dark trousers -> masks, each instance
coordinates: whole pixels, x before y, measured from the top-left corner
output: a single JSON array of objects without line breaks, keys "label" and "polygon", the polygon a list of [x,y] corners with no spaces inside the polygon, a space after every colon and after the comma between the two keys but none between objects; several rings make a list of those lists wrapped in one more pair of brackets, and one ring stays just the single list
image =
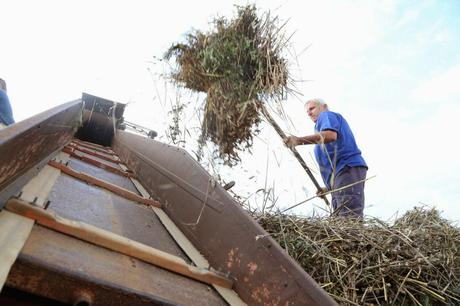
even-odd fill
[{"label": "dark trousers", "polygon": [[353,183],[366,179],[367,167],[352,167],[346,166],[334,179],[333,190],[338,189],[351,184],[355,184],[354,185],[332,193],[332,203],[334,214],[341,216],[352,217],[363,217],[363,213],[365,200],[364,193],[364,181],[356,184]]}]

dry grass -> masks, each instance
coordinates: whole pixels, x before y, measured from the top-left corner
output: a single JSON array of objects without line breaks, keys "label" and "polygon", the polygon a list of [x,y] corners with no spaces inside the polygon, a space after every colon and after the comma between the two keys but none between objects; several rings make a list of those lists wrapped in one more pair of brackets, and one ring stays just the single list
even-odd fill
[{"label": "dry grass", "polygon": [[251,212],[253,215],[275,240],[334,298],[342,305],[460,305],[460,229],[441,217],[436,209],[415,208],[396,220],[392,225],[374,218],[362,220],[339,218],[302,218],[289,215]]},{"label": "dry grass", "polygon": [[258,126],[261,121],[259,111],[262,102],[270,100],[280,101],[285,98],[288,92],[288,76],[287,63],[282,56],[282,52],[288,40],[281,31],[282,27],[278,27],[277,18],[271,18],[268,13],[259,18],[255,6],[249,6],[237,7],[237,15],[231,21],[223,17],[216,18],[213,22],[213,30],[206,33],[195,31],[187,35],[185,42],[172,45],[165,55],[166,59],[174,58],[176,64],[170,76],[179,85],[197,92],[203,92],[207,94],[202,125],[201,141],[211,140],[218,147],[219,157],[223,159],[226,164],[232,165],[239,161],[238,151],[248,149],[252,146],[253,136],[259,132]]}]

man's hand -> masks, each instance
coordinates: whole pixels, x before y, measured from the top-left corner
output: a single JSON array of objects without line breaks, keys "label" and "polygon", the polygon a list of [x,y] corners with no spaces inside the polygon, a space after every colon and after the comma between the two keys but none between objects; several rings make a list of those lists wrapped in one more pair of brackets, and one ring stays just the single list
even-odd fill
[{"label": "man's hand", "polygon": [[316,195],[319,197],[324,199],[325,197],[325,193],[329,192],[328,191],[328,189],[324,187],[321,188],[321,189],[317,191]]},{"label": "man's hand", "polygon": [[283,139],[283,140],[286,146],[290,148],[294,148],[296,146],[301,144],[300,139],[298,137],[294,136],[289,136]]}]

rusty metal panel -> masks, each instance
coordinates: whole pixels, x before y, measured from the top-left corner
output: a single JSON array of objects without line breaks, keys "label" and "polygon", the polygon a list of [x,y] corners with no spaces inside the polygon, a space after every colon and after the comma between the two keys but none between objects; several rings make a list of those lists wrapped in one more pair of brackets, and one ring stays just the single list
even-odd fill
[{"label": "rusty metal panel", "polygon": [[168,253],[178,256],[189,262],[188,258],[182,251],[161,223],[151,208],[142,205],[118,196],[106,190],[95,186],[89,185],[79,180],[62,173],[52,188],[49,198],[50,202],[48,209],[57,213],[57,215],[70,219],[84,222],[147,245]]},{"label": "rusty metal panel", "polygon": [[[185,151],[159,142],[121,131],[118,131],[114,139],[113,148],[135,173],[149,192],[159,197],[168,215],[208,260],[213,268],[224,272],[229,271],[236,281],[234,289],[247,304],[255,305],[336,305],[332,298],[290,257],[283,250],[239,205],[223,188],[217,185],[213,187],[211,176]],[[197,225],[195,224],[205,201],[206,205]]]},{"label": "rusty metal panel", "polygon": [[104,171],[98,167],[75,158],[71,157],[69,161],[69,167],[77,171],[79,171],[106,181],[136,193],[138,192],[131,180],[128,178],[108,171]]},{"label": "rusty metal panel", "polygon": [[78,299],[84,297],[93,305],[226,305],[225,303],[211,287],[143,262],[125,255],[105,249],[36,225],[9,275],[6,285],[15,288],[40,295],[66,303],[75,303]]},{"label": "rusty metal panel", "polygon": [[[71,140],[81,121],[82,105],[81,100],[77,100],[59,106],[17,123],[0,130],[0,190],[4,189],[15,181],[57,150],[61,148]],[[4,200],[0,204],[0,209],[4,204]]]}]

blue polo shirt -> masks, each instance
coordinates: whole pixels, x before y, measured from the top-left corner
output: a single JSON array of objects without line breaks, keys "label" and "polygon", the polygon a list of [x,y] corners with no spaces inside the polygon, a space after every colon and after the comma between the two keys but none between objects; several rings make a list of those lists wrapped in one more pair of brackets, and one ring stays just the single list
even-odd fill
[{"label": "blue polo shirt", "polygon": [[317,144],[314,149],[315,157],[319,165],[322,178],[327,188],[331,190],[331,181],[333,172],[336,177],[346,166],[354,167],[361,166],[368,168],[355,141],[354,136],[347,122],[344,117],[337,113],[329,111],[323,111],[320,114],[315,125],[315,131],[318,132],[329,130],[337,132],[337,140],[333,142],[325,144]]},{"label": "blue polo shirt", "polygon": [[7,95],[5,91],[1,89],[0,90],[0,123],[2,123],[6,125],[10,125],[14,123],[13,115],[12,113],[12,109]]}]

